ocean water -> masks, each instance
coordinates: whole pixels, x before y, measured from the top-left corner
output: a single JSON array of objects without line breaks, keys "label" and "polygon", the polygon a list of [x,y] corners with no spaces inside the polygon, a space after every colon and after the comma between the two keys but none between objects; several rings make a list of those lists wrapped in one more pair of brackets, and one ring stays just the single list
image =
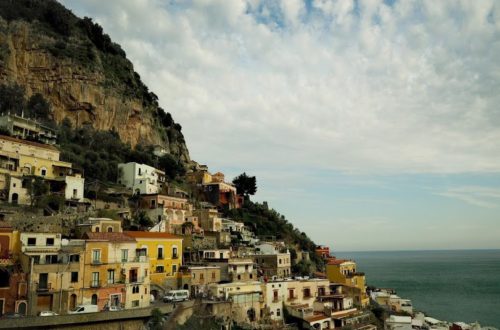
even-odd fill
[{"label": "ocean water", "polygon": [[471,322],[478,321],[483,326],[493,326],[500,329],[500,250],[455,250],[451,251],[402,251],[348,252],[336,253],[337,258],[348,258],[357,261],[358,271],[365,272],[368,285],[383,287],[394,288],[400,297],[411,299],[416,310],[424,311],[427,315],[441,320]]}]

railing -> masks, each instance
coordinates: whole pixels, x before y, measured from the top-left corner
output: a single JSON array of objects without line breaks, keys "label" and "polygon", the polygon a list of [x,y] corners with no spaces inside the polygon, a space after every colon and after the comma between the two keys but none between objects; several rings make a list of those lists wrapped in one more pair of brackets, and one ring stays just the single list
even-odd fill
[{"label": "railing", "polygon": [[126,284],[137,283],[143,283],[145,279],[145,277],[132,277],[128,279],[127,278],[125,282]]},{"label": "railing", "polygon": [[93,280],[90,283],[90,287],[93,288],[100,288],[101,286],[101,281],[97,281]]},{"label": "railing", "polygon": [[37,287],[36,290],[39,291],[48,291],[52,289],[51,287],[51,283],[37,283]]}]

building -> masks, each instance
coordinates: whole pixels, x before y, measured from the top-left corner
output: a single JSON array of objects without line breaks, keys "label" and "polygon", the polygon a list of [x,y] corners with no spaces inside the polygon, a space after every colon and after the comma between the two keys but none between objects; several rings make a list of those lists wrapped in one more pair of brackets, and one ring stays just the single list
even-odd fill
[{"label": "building", "polygon": [[261,275],[269,278],[274,277],[283,278],[287,277],[291,275],[291,256],[288,251],[285,253],[261,254],[256,254],[252,256],[254,262],[258,265]]},{"label": "building", "polygon": [[0,115],[0,127],[3,127],[5,129],[13,136],[20,139],[28,139],[34,141],[38,141],[42,143],[52,145],[56,144],[57,140],[57,135],[55,130],[37,121],[12,114],[5,115]]},{"label": "building", "polygon": [[22,315],[27,315],[27,282],[25,274],[19,262],[20,246],[20,237],[19,232],[13,230],[11,226],[4,222],[0,221],[0,317],[6,313],[18,313]]},{"label": "building", "polygon": [[176,197],[166,195],[154,194],[142,196],[140,202],[141,209],[144,210],[150,219],[157,224],[154,231],[158,231],[170,233],[182,233],[183,229],[182,227],[185,222],[191,222],[198,229],[198,218],[190,218],[192,215],[192,206],[186,198]]},{"label": "building", "polygon": [[231,306],[230,308],[232,320],[239,324],[248,324],[255,325],[261,320],[261,312],[263,304],[263,295],[260,282],[252,281],[254,282],[238,282],[228,283],[210,284],[208,288],[209,296],[223,301],[230,302]]},{"label": "building", "polygon": [[322,245],[320,245],[316,247],[315,252],[316,255],[323,259],[327,259],[331,258],[330,249],[328,246]]},{"label": "building", "polygon": [[76,235],[81,238],[87,232],[122,232],[121,220],[115,220],[108,218],[97,218],[89,217],[89,218],[77,224],[76,229]]},{"label": "building", "polygon": [[354,301],[355,305],[363,307],[367,306],[369,303],[369,299],[366,293],[365,278],[365,274],[357,271],[356,263],[354,261],[341,259],[332,259],[327,262],[326,269],[327,278],[333,283],[337,283],[344,284],[356,290],[356,293],[354,297]]},{"label": "building", "polygon": [[214,205],[219,208],[224,209],[232,209],[236,207],[237,203],[237,191],[235,186],[231,184],[223,182],[213,182],[208,183],[203,183],[202,187],[204,195],[206,201]]},{"label": "building", "polygon": [[136,239],[121,232],[86,232],[84,263],[85,270],[83,278],[83,295],[81,304],[89,304],[98,305],[99,310],[111,306],[120,306],[126,309],[145,307],[150,305],[150,266],[146,250],[138,248]]},{"label": "building", "polygon": [[401,316],[391,315],[385,320],[385,324],[384,329],[387,330],[412,330],[412,320],[410,316]]},{"label": "building", "polygon": [[122,163],[118,164],[118,183],[123,185],[133,191],[133,193],[146,194],[155,194],[160,193],[165,186],[165,173],[151,166],[132,162],[127,163]]},{"label": "building", "polygon": [[149,256],[149,266],[150,270],[151,292],[155,298],[159,297],[167,291],[180,288],[189,288],[190,275],[178,273],[182,263],[182,246],[183,242],[182,238],[168,233],[160,232],[130,231],[126,231],[125,234],[136,239],[136,248],[144,251],[145,255]]},{"label": "building", "polygon": [[214,208],[200,208],[202,209],[197,209],[193,211],[193,215],[197,217],[200,225],[204,231],[217,232],[222,231],[222,220],[219,216],[218,210]]},{"label": "building", "polygon": [[216,266],[188,266],[189,271],[191,275],[191,296],[195,297],[201,295],[208,293],[208,287],[210,284],[219,283],[221,280],[221,274],[220,267]]},{"label": "building", "polygon": [[79,202],[83,202],[84,179],[81,173],[77,170],[72,168],[72,164],[67,162],[60,161],[60,151],[54,146],[31,141],[23,140],[6,136],[0,136],[0,185],[0,190],[4,191],[4,197],[9,203],[18,204],[30,204],[31,200],[28,190],[29,180],[33,180],[32,176],[37,176],[42,178],[49,184],[51,193],[59,193],[64,195],[67,201]]}]

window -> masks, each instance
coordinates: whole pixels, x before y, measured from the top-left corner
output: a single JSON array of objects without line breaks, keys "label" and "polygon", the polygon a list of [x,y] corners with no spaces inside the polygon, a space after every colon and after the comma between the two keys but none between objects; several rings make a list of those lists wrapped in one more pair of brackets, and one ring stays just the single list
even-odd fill
[{"label": "window", "polygon": [[172,265],[172,272],[174,275],[177,271],[177,265]]},{"label": "window", "polygon": [[245,271],[248,271],[249,266],[247,265],[245,265]]},{"label": "window", "polygon": [[157,258],[160,259],[164,259],[163,248],[162,246],[159,246],[157,252]]},{"label": "window", "polygon": [[311,297],[311,292],[309,288],[305,288],[304,291],[304,298],[308,298]]},{"label": "window", "polygon": [[76,198],[78,194],[78,193],[77,189],[73,189],[73,198]]},{"label": "window", "polygon": [[281,266],[282,263],[282,259],[279,259],[279,263]]},{"label": "window", "polygon": [[96,227],[95,230],[95,232],[100,232],[100,228],[98,227]]},{"label": "window", "polygon": [[70,258],[70,262],[79,262],[80,260],[80,255],[78,254],[72,254],[74,255],[70,255],[69,260]]},{"label": "window", "polygon": [[238,280],[241,280],[241,275],[237,275]]},{"label": "window", "polygon": [[155,208],[156,206],[156,201],[155,200],[151,200],[151,208]]},{"label": "window", "polygon": [[163,273],[164,271],[164,266],[156,266],[156,273]]},{"label": "window", "polygon": [[91,304],[93,305],[97,305],[98,301],[98,298],[96,294],[93,294],[91,298]]},{"label": "window", "polygon": [[91,287],[99,287],[99,272],[93,272],[92,275]]},{"label": "window", "polygon": [[78,272],[71,272],[71,283],[79,282],[78,281]]},{"label": "window", "polygon": [[196,273],[193,272],[192,275],[193,275],[192,278],[195,279],[196,277]]},{"label": "window", "polygon": [[92,250],[92,263],[100,263],[101,261],[101,250]]},{"label": "window", "polygon": [[172,250],[172,257],[173,259],[177,259],[178,257],[178,251],[177,247],[174,246]]},{"label": "window", "polygon": [[47,172],[46,168],[41,168],[41,173],[40,171],[41,175],[42,176],[46,176],[46,172]]},{"label": "window", "polygon": [[290,300],[294,299],[294,290],[293,289],[289,289],[289,298]]},{"label": "window", "polygon": [[253,274],[251,274],[249,275],[250,279],[253,279]]},{"label": "window", "polygon": [[107,229],[107,232],[113,232],[113,229],[110,225]]},{"label": "window", "polygon": [[122,262],[127,262],[128,258],[128,249],[122,249],[121,252],[121,258]]},{"label": "window", "polygon": [[57,264],[58,262],[58,256],[56,255],[46,255],[45,258],[45,264]]},{"label": "window", "polygon": [[35,246],[36,244],[36,238],[28,238],[27,243],[28,246]]},{"label": "window", "polygon": [[204,280],[204,275],[202,272],[200,275],[200,280]]},{"label": "window", "polygon": [[133,301],[132,302],[132,307],[139,307],[139,300],[135,300]]},{"label": "window", "polygon": [[113,284],[114,282],[115,274],[115,270],[113,269],[109,269],[108,272],[108,284]]},{"label": "window", "polygon": [[132,287],[132,292],[133,294],[138,293],[139,293],[139,286],[136,285]]},{"label": "window", "polygon": [[35,264],[39,264],[40,262],[40,257],[39,255],[35,255],[34,257],[33,255],[33,263]]},{"label": "window", "polygon": [[53,246],[54,244],[54,238],[46,238],[46,245],[49,246]]},{"label": "window", "polygon": [[279,307],[276,311],[276,316],[279,316],[277,317],[281,316],[281,311]]},{"label": "window", "polygon": [[212,279],[214,279],[215,281],[216,276],[215,272],[212,272]]}]

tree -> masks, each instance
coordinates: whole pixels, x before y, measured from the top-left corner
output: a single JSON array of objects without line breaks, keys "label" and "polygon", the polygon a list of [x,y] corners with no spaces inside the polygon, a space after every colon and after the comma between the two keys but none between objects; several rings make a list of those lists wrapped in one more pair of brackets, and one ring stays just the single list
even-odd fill
[{"label": "tree", "polygon": [[176,178],[178,176],[185,174],[185,170],[184,166],[174,159],[171,155],[167,154],[159,158],[158,165],[159,163],[159,168],[165,172],[166,176],[167,176],[172,180]]},{"label": "tree", "polygon": [[30,197],[30,202],[32,207],[39,204],[40,200],[49,192],[49,187],[48,185],[42,178],[38,177],[27,177],[25,182],[25,186],[27,190]]},{"label": "tree", "polygon": [[40,93],[36,93],[30,97],[27,103],[27,112],[28,116],[33,117],[37,119],[48,120],[50,119],[51,112],[50,105]]},{"label": "tree", "polygon": [[10,112],[14,114],[21,115],[24,108],[25,102],[25,93],[24,88],[16,84],[10,85],[0,85],[0,113],[6,113]]},{"label": "tree", "polygon": [[154,224],[147,214],[146,213],[146,212],[141,210],[137,213],[136,214],[134,218],[134,222],[139,225],[141,229],[146,229],[153,226]]},{"label": "tree", "polygon": [[148,323],[148,328],[151,330],[159,330],[163,329],[163,325],[164,321],[163,313],[157,308],[154,308],[151,313],[151,317]]},{"label": "tree", "polygon": [[256,177],[254,176],[248,176],[245,172],[233,179],[233,183],[236,187],[237,191],[237,193],[244,196],[245,200],[249,200],[249,195],[253,195],[257,192]]}]

